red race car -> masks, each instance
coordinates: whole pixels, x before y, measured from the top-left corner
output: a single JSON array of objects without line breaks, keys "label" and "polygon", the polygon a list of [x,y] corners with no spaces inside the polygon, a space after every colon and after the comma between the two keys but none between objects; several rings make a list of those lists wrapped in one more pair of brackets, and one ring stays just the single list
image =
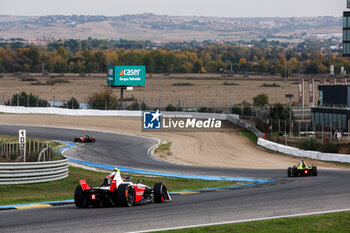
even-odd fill
[{"label": "red race car", "polygon": [[80,137],[76,137],[74,138],[74,142],[84,142],[82,143],[91,142],[95,142],[95,137],[91,137],[87,135]]},{"label": "red race car", "polygon": [[122,206],[128,206],[130,207],[136,204],[148,203],[150,202],[163,203],[167,200],[172,200],[164,183],[155,183],[153,189],[139,182],[135,184],[131,182],[132,178],[130,177],[121,177],[119,169],[115,168],[113,172],[103,180],[104,181],[100,187],[91,188],[87,183],[86,180],[80,180],[80,184],[76,188],[74,198],[75,205],[79,208],[84,208],[92,206],[95,207]]}]

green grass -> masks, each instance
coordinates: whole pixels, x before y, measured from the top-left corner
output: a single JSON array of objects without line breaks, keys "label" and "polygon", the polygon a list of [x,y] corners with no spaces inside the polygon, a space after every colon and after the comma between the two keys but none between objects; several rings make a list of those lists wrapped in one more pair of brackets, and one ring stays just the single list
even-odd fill
[{"label": "green grass", "polygon": [[285,218],[273,220],[261,221],[245,223],[214,226],[183,229],[177,230],[167,231],[165,232],[173,233],[177,232],[186,233],[211,233],[213,232],[218,233],[235,232],[260,233],[281,232],[285,233],[306,232],[335,232],[339,233],[346,232],[350,232],[350,212],[341,212],[339,213],[335,213],[303,217],[291,218]]},{"label": "green grass", "polygon": [[168,151],[170,150],[171,142],[167,142],[169,143],[162,144],[158,147],[155,149],[156,154],[158,152],[164,151]]},{"label": "green grass", "polygon": [[[18,204],[62,200],[73,199],[75,189],[81,179],[86,179],[88,183],[91,187],[100,186],[105,176],[110,173],[97,172],[75,167],[69,167],[69,177],[63,180],[45,183],[18,185],[0,185],[0,205]],[[199,189],[217,187],[230,186],[243,183],[244,182],[216,181],[209,181],[161,177],[136,175],[130,174],[123,174],[126,175],[132,176],[135,183],[140,179],[144,180],[144,184],[153,187],[154,183],[161,182],[165,183],[170,191],[192,190]]]},{"label": "green grass", "polygon": [[256,135],[248,131],[243,129],[243,130],[240,131],[240,134],[248,139],[253,143],[255,144],[257,143],[257,139],[258,139]]}]

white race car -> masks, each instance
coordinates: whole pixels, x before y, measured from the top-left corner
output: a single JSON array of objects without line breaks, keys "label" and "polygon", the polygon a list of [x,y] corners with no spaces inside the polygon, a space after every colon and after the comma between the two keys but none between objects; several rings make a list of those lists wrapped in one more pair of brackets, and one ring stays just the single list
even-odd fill
[{"label": "white race car", "polygon": [[172,200],[164,183],[155,183],[153,189],[139,182],[135,184],[131,182],[132,178],[130,177],[121,177],[119,169],[115,168],[111,174],[105,178],[103,184],[99,187],[92,188],[87,184],[86,180],[80,180],[80,184],[76,188],[74,198],[75,205],[79,208],[85,208],[91,206],[97,207],[114,206],[133,206],[134,204],[138,204],[152,202],[163,203],[167,200]]}]

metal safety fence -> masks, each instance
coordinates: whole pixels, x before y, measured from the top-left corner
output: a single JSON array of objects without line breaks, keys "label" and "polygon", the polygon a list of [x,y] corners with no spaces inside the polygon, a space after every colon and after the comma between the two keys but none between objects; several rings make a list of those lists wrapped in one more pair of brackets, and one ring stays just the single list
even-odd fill
[{"label": "metal safety fence", "polygon": [[46,182],[58,180],[63,179],[68,177],[68,159],[61,160],[45,162],[37,162],[15,163],[0,163],[0,185],[21,184],[25,184]]}]

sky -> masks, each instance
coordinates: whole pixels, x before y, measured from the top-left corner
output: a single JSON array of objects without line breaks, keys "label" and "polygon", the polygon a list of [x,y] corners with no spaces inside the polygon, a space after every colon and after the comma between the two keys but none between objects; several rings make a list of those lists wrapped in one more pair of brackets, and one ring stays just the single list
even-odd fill
[{"label": "sky", "polygon": [[29,16],[54,15],[94,15],[117,16],[125,14],[137,14],[148,13],[185,16],[207,16],[230,17],[289,17],[322,16],[342,16],[342,12],[346,9],[346,0],[170,0],[98,0],[4,0],[0,0],[0,15],[22,15]]}]

